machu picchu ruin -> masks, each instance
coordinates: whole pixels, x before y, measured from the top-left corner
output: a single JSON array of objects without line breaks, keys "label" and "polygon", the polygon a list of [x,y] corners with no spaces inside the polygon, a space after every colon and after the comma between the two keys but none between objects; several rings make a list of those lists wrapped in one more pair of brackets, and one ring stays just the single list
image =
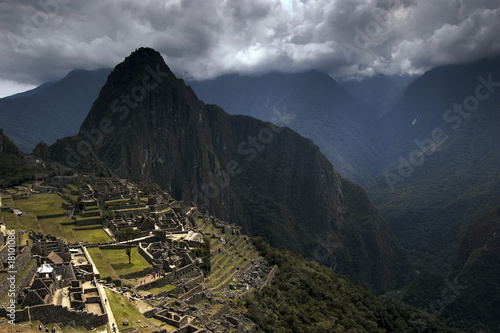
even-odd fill
[{"label": "machu picchu ruin", "polygon": [[[15,277],[23,283],[17,288],[15,318],[20,322],[37,320],[42,323],[57,323],[59,327],[83,327],[90,330],[101,327],[116,331],[167,332],[259,332],[259,327],[247,317],[234,310],[233,303],[238,303],[247,295],[271,282],[276,268],[268,265],[258,253],[249,236],[243,235],[239,226],[227,223],[199,210],[194,203],[175,200],[167,193],[154,186],[133,184],[123,179],[79,175],[64,177],[44,177],[32,183],[3,191],[2,198],[2,256],[3,270],[0,275],[4,281],[7,277],[7,229],[16,229],[16,248],[18,271],[23,271],[25,275]],[[113,315],[117,307],[131,307],[138,319],[134,322],[122,315]],[[12,213],[11,206],[26,212],[22,217]],[[7,309],[1,308],[0,315],[7,316]],[[4,294],[2,302],[9,301]]]}]

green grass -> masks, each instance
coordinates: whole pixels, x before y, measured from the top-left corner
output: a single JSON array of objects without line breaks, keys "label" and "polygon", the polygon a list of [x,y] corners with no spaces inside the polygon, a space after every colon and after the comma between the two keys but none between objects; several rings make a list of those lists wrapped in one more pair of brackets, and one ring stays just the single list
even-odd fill
[{"label": "green grass", "polygon": [[99,229],[83,230],[79,228],[74,225],[61,225],[64,232],[65,237],[69,243],[73,243],[81,241],[82,242],[87,242],[91,244],[94,243],[103,243],[111,241],[111,238],[105,233],[103,229]]},{"label": "green grass", "polygon": [[34,214],[30,212],[23,212],[23,215],[19,217],[18,218],[21,224],[26,230],[28,233],[30,229],[32,229],[36,232],[43,232],[43,230],[40,225],[36,218],[35,214]]},{"label": "green grass", "polygon": [[[19,230],[23,227],[21,222],[17,216],[12,213],[8,212],[0,212],[0,216],[2,216],[6,229],[14,229]],[[0,220],[2,220],[1,217]]]},{"label": "green grass", "polygon": [[[177,328],[170,326],[164,327],[160,321],[153,318],[148,319],[139,312],[135,305],[128,300],[122,295],[106,289],[106,294],[114,316],[117,326],[120,331],[127,328],[133,327],[137,328],[141,332],[151,332],[155,330],[155,328],[141,328],[140,325],[145,325],[149,326],[153,325],[158,326],[162,325],[162,328],[167,328],[167,331],[172,331]],[[129,325],[124,327],[123,323],[124,321],[128,321]],[[140,319],[140,323],[136,322]]]},{"label": "green grass", "polygon": [[[20,233],[23,229],[23,225],[19,217],[10,212],[0,212],[0,221],[4,222],[6,229],[11,230],[17,230],[16,234],[19,236],[18,240],[18,244],[22,245],[26,243],[26,240],[30,241],[29,236],[29,229],[27,229],[25,233],[21,234]],[[11,206],[11,202],[7,199],[7,204]],[[3,204],[6,204],[6,200],[3,198]]]},{"label": "green grass", "polygon": [[128,257],[124,249],[100,249],[96,247],[87,249],[102,277],[111,276],[112,278],[117,279],[119,275],[122,275],[140,271],[151,266],[138,252],[136,247],[132,248],[131,253],[131,264],[128,263]]},{"label": "green grass", "polygon": [[83,221],[96,219],[100,218],[99,216],[95,216],[85,217],[75,216],[76,220],[79,221]]},{"label": "green grass", "polygon": [[61,239],[65,237],[65,234],[63,229],[60,223],[65,222],[69,222],[70,220],[68,216],[63,216],[61,217],[45,219],[38,219],[38,222],[42,229],[45,234],[50,234],[57,237]]},{"label": "green grass", "polygon": [[[0,198],[2,198],[2,200],[11,200],[12,198],[13,197],[9,194],[3,193],[5,192],[0,192]],[[7,192],[9,192],[9,189],[7,189]]]},{"label": "green grass", "polygon": [[104,278],[110,276],[112,279],[117,280],[120,278],[113,268],[99,248],[95,247],[93,248],[87,248],[87,250],[93,261],[93,262],[100,274],[101,278]]},{"label": "green grass", "polygon": [[153,294],[153,295],[157,295],[158,294],[165,291],[168,292],[176,288],[176,286],[171,284],[167,284],[161,287],[148,289],[147,291]]},{"label": "green grass", "polygon": [[88,209],[84,209],[84,212],[87,213],[99,213],[99,208],[98,210],[97,206],[91,206],[96,208]]},{"label": "green grass", "polygon": [[36,215],[43,215],[64,213],[65,211],[62,207],[62,203],[65,202],[62,198],[55,194],[41,193],[31,195],[29,199],[17,200],[3,199],[3,203],[8,205],[12,208],[20,209],[23,213],[23,215],[18,217],[9,212],[2,212],[2,214],[6,228],[19,230],[26,229],[27,233],[31,228],[36,232],[42,232],[53,235],[57,237],[64,238],[64,232],[58,223],[69,220],[67,216],[58,218],[46,219],[37,220]]},{"label": "green grass", "polygon": [[63,230],[65,237],[65,238],[68,242],[69,243],[74,243],[78,241],[77,238],[76,234],[73,230],[75,227],[74,223],[73,225],[61,225],[61,227]]},{"label": "green grass", "polygon": [[[60,223],[72,221],[67,216],[45,219],[37,219],[35,215],[43,215],[63,213],[65,212],[61,205],[64,200],[56,194],[48,194],[42,193],[33,195],[28,199],[14,201],[4,199],[11,207],[19,209],[23,211],[23,216],[18,217],[9,212],[5,212],[1,213],[4,219],[7,229],[23,230],[23,226],[28,232],[31,228],[36,232],[41,232],[55,236],[62,239],[66,239],[71,243],[79,241],[91,243],[109,242],[111,239],[102,229],[86,230],[72,230],[76,225],[61,225]],[[80,220],[87,220],[91,218],[80,218]]]},{"label": "green grass", "polygon": [[71,199],[75,202],[79,201],[78,200],[78,195],[76,195],[72,194],[70,190],[66,188],[63,188],[62,191],[62,193]]},{"label": "green grass", "polygon": [[32,194],[29,199],[18,200],[14,200],[15,207],[24,211],[30,212],[37,215],[45,215],[63,213],[67,212],[62,207],[62,203],[66,201],[56,194],[49,193]]},{"label": "green grass", "polygon": [[77,241],[87,242],[91,244],[94,243],[101,243],[110,242],[111,238],[106,233],[103,229],[81,230],[76,229],[78,230],[73,230],[74,233]]}]

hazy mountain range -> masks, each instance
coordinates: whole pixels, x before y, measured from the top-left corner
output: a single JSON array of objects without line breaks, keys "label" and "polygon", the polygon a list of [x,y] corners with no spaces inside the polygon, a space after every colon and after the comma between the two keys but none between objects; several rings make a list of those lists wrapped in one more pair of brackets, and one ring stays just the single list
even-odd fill
[{"label": "hazy mountain range", "polygon": [[497,110],[500,103],[500,59],[489,59],[473,63],[437,67],[412,82],[381,121],[381,145],[386,166],[379,176],[365,187],[405,247],[429,254],[442,253],[442,258],[452,255],[465,228],[482,215],[498,206],[500,194],[500,174],[497,167],[500,160],[500,115]]},{"label": "hazy mountain range", "polygon": [[4,129],[6,135],[24,152],[31,152],[36,145],[41,141],[51,144],[59,138],[76,133],[80,125],[97,96],[111,69],[102,69],[93,71],[79,70],[71,71],[63,80],[43,84],[33,90],[0,99],[0,127]]},{"label": "hazy mountain range", "polygon": [[367,182],[378,174],[383,165],[380,148],[374,143],[378,140],[379,127],[378,120],[402,89],[392,78],[380,75],[360,81],[355,80],[339,83],[329,76],[317,71],[309,71],[300,73],[271,73],[260,76],[227,75],[212,80],[188,82],[196,93],[204,102],[217,104],[230,114],[241,114],[272,122],[280,126],[287,126],[304,136],[313,140],[332,163],[341,175],[362,184]]}]

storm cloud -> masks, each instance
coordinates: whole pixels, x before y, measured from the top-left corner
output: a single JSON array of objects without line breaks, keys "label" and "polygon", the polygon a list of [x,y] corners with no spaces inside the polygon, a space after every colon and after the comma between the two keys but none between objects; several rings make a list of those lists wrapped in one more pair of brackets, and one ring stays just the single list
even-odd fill
[{"label": "storm cloud", "polygon": [[90,69],[115,66],[135,49],[142,46],[151,47],[161,52],[167,63],[177,75],[189,79],[205,79],[228,73],[256,74],[271,71],[296,71],[315,68],[328,73],[334,77],[344,77],[376,74],[421,73],[437,65],[470,61],[500,54],[500,2],[496,0],[397,0],[393,1],[343,0],[257,0],[251,1],[229,0],[170,0],[166,1],[144,0],[79,1],[75,0],[36,0],[30,1],[0,0],[0,81],[18,84],[36,84],[60,78],[76,67]]}]

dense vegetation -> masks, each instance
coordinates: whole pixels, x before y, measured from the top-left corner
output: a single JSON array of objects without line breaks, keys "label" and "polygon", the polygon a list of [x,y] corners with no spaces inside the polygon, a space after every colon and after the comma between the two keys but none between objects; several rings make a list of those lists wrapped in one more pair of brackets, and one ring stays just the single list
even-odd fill
[{"label": "dense vegetation", "polygon": [[476,221],[467,231],[463,237],[452,267],[452,272],[447,276],[442,276],[423,271],[409,287],[403,298],[403,301],[424,310],[435,313],[445,322],[454,327],[462,328],[470,332],[477,332],[481,330],[485,332],[500,332],[500,320],[498,316],[498,310],[500,306],[500,208],[495,211],[488,213]]},{"label": "dense vegetation", "polygon": [[134,239],[140,237],[141,233],[141,231],[137,229],[135,229],[131,227],[126,227],[116,231],[114,234],[117,241],[124,241]]},{"label": "dense vegetation", "polygon": [[210,237],[205,235],[204,240],[204,241],[201,246],[192,250],[192,252],[197,258],[201,258],[202,262],[198,265],[202,270],[203,271],[205,276],[208,275],[211,270],[211,246]]},{"label": "dense vegetation", "polygon": [[309,262],[287,251],[272,248],[261,239],[257,238],[254,243],[263,256],[268,260],[271,265],[278,265],[279,272],[272,285],[254,293],[244,301],[249,317],[267,332],[398,332],[459,332],[447,327],[434,316],[411,307],[391,300],[381,300],[369,292],[353,284],[346,278],[315,262]]}]

